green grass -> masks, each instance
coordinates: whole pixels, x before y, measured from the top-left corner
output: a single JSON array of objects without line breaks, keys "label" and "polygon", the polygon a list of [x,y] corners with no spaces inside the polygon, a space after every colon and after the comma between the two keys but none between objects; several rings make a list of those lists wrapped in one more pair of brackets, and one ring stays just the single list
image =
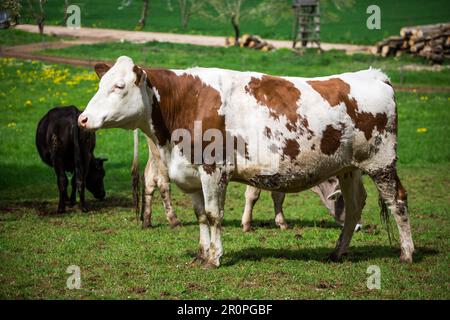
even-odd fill
[{"label": "green grass", "polygon": [[46,35],[41,36],[41,35],[14,29],[0,29],[0,46],[10,46],[26,44],[34,43],[44,41],[46,42],[51,41],[56,41],[58,38]]},{"label": "green grass", "polygon": [[170,68],[186,68],[195,66],[210,67],[218,67],[239,70],[252,70],[277,75],[313,77],[366,69],[370,66],[380,68],[390,76],[392,82],[396,84],[419,85],[448,86],[450,77],[450,69],[447,64],[440,72],[426,70],[414,71],[407,67],[413,65],[427,66],[427,61],[417,57],[385,58],[364,54],[347,55],[341,51],[334,50],[319,54],[314,50],[308,50],[303,56],[297,55],[286,49],[280,49],[273,52],[262,52],[241,48],[231,47],[227,48],[198,46],[185,44],[178,44],[151,42],[144,44],[126,43],[116,43],[75,46],[63,49],[47,49],[41,53],[49,55],[114,61],[118,56],[127,55],[133,58],[136,63],[152,67],[160,66]]},{"label": "green grass", "polygon": [[[165,220],[161,200],[155,199],[153,229],[142,230],[136,222],[131,206],[130,181],[130,168],[132,156],[132,132],[115,129],[97,132],[96,156],[108,156],[109,161],[105,163],[107,198],[103,203],[88,197],[89,203],[95,210],[81,214],[76,208],[63,215],[51,215],[57,207],[57,191],[54,173],[40,161],[34,145],[34,135],[38,120],[54,105],[74,104],[82,108],[96,91],[97,81],[93,72],[79,68],[59,66],[46,66],[42,63],[0,58],[0,109],[2,113],[0,126],[0,298],[63,298],[91,298],[216,299],[222,298],[277,299],[315,298],[320,299],[449,299],[449,232],[450,144],[446,134],[448,130],[450,94],[423,95],[412,93],[398,93],[399,127],[399,170],[403,183],[408,190],[412,228],[417,251],[414,265],[403,265],[398,262],[399,251],[397,241],[391,248],[378,216],[377,194],[372,183],[365,178],[368,198],[363,214],[364,224],[373,229],[355,234],[349,255],[342,264],[330,263],[325,260],[334,246],[339,230],[313,193],[289,194],[285,203],[285,214],[292,228],[284,232],[274,228],[271,197],[265,192],[255,209],[255,231],[245,234],[240,229],[244,186],[234,183],[229,186],[225,212],[223,240],[225,252],[221,268],[213,271],[187,265],[198,247],[198,229],[189,199],[173,186],[175,209],[185,226],[171,231]],[[82,289],[66,290],[66,267],[77,264],[81,269]],[[381,267],[381,290],[368,290],[366,286],[366,270],[371,264]],[[242,62],[241,68],[260,69],[265,67],[252,60]],[[146,161],[146,143],[141,139],[141,169]],[[427,132],[419,133],[416,128],[427,128]],[[279,73],[289,73],[288,63],[286,69]]]},{"label": "green grass", "polygon": [[[411,25],[445,22],[449,22],[450,3],[446,0],[430,0],[426,1],[414,0],[382,1],[356,0],[352,7],[339,11],[332,5],[327,6],[322,10],[321,39],[326,42],[337,42],[371,44],[389,35],[398,34],[401,27]],[[169,10],[166,0],[155,0],[150,2],[150,13],[145,31],[154,31],[180,33],[203,34],[225,36],[232,35],[233,31],[230,22],[219,20],[211,20],[200,15],[193,15],[190,21],[189,28],[185,31],[181,26],[179,16],[178,1],[171,0],[173,10]],[[133,1],[129,7],[119,10],[119,1],[113,2],[106,0],[89,1],[83,0],[73,2],[81,7],[81,20],[82,26],[89,27],[116,28],[134,30],[140,17],[141,1]],[[265,38],[282,39],[290,39],[292,30],[292,17],[288,16],[278,20],[274,25],[264,26],[262,17],[244,15],[241,24],[243,33],[258,34]],[[61,25],[64,15],[64,1],[49,1],[47,5],[47,23]],[[367,7],[373,4],[379,5],[381,10],[381,30],[370,30],[366,28],[366,21],[369,16],[366,12]],[[21,22],[35,23],[28,12],[28,5],[24,3]],[[244,7],[253,7],[261,1],[258,0],[247,0]],[[282,0],[290,4],[292,0]],[[337,19],[332,19],[330,15],[335,15]]]}]

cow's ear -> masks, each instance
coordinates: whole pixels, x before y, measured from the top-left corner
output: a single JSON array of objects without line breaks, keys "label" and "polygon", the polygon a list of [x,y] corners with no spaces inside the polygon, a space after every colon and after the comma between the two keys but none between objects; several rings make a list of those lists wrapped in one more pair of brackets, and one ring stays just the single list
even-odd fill
[{"label": "cow's ear", "polygon": [[99,161],[104,162],[108,161],[108,158],[98,158]]},{"label": "cow's ear", "polygon": [[147,81],[146,73],[143,70],[143,69],[136,65],[134,65],[133,70],[133,71],[136,75],[135,85],[139,87],[142,82],[143,81]]},{"label": "cow's ear", "polygon": [[101,79],[106,72],[111,68],[110,66],[104,63],[97,63],[94,68],[96,73],[100,79]]}]

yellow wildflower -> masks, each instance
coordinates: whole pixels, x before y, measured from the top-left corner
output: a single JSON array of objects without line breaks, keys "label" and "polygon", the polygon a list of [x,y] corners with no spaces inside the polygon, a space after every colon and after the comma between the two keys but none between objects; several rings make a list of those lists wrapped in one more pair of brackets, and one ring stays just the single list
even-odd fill
[{"label": "yellow wildflower", "polygon": [[28,101],[25,101],[25,106],[28,107],[32,106],[32,102],[30,100],[26,100]]},{"label": "yellow wildflower", "polygon": [[427,128],[417,128],[416,132],[419,133],[423,133],[427,132]]}]

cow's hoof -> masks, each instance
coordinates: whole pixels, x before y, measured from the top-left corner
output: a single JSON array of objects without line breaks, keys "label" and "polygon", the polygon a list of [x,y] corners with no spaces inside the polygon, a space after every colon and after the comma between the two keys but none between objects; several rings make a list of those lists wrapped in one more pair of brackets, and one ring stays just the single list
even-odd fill
[{"label": "cow's hoof", "polygon": [[285,230],[289,229],[289,225],[286,223],[281,223],[278,225],[281,230]]},{"label": "cow's hoof", "polygon": [[76,201],[69,201],[68,206],[72,208],[73,207],[76,205]]},{"label": "cow's hoof", "polygon": [[210,261],[206,262],[203,266],[204,269],[217,269],[219,266],[214,263]]},{"label": "cow's hoof", "polygon": [[403,263],[411,264],[413,262],[412,255],[407,255],[401,254],[400,258],[400,262]]},{"label": "cow's hoof", "polygon": [[181,227],[182,226],[181,222],[178,219],[174,218],[176,219],[171,219],[169,222],[170,226],[173,230],[173,228]]},{"label": "cow's hoof", "polygon": [[142,229],[148,229],[153,227],[151,223],[142,223]]},{"label": "cow's hoof", "polygon": [[64,214],[65,213],[65,209],[62,209],[58,208],[57,210],[57,214]]},{"label": "cow's hoof", "polygon": [[81,207],[80,210],[85,213],[86,213],[90,210],[86,207]]},{"label": "cow's hoof", "polygon": [[244,224],[242,225],[243,231],[244,232],[250,232],[251,230],[251,224]]}]

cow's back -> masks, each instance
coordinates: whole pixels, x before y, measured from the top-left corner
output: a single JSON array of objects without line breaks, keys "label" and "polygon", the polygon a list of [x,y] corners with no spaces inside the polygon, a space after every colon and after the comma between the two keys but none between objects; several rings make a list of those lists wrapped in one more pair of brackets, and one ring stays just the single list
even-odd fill
[{"label": "cow's back", "polygon": [[[222,92],[222,96],[228,96],[220,111],[225,116],[226,130],[243,137],[256,137],[257,143],[248,142],[246,159],[242,156],[235,175],[236,180],[245,182],[267,189],[289,191],[299,191],[313,186],[346,167],[357,166],[373,157],[382,157],[382,162],[394,161],[395,155],[394,147],[384,148],[383,145],[393,144],[396,139],[396,110],[393,90],[386,75],[378,70],[371,69],[320,78],[275,77],[262,74],[242,73],[234,84],[227,85],[231,92]],[[385,148],[384,152],[377,151]]]},{"label": "cow's back", "polygon": [[64,165],[66,171],[73,171],[74,165],[74,160],[73,127],[78,130],[76,120],[81,112],[74,106],[68,106],[66,107],[56,107],[50,110],[39,122],[36,133],[36,146],[39,154],[43,162],[50,166],[53,166],[52,158],[57,155],[51,153],[57,152],[58,156],[62,156]]}]

